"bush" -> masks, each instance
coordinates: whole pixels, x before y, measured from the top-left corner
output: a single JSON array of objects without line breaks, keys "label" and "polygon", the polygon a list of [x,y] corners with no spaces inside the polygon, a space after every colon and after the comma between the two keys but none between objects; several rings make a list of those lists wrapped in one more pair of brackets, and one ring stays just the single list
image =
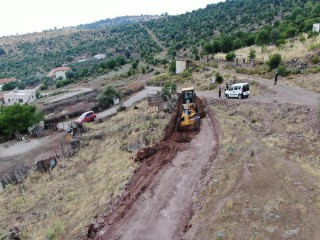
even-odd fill
[{"label": "bush", "polygon": [[65,229],[63,223],[60,221],[56,221],[53,226],[53,228],[48,229],[47,233],[46,235],[47,239],[52,240],[60,239],[63,235],[65,233]]},{"label": "bush", "polygon": [[277,53],[273,54],[269,56],[269,60],[265,63],[269,66],[269,70],[272,70],[278,68],[279,64],[281,63],[282,59],[281,55]]},{"label": "bush", "polygon": [[231,52],[226,55],[226,60],[229,61],[233,61],[236,56],[237,55],[233,52]]},{"label": "bush", "polygon": [[176,83],[166,82],[162,88],[162,90],[163,94],[167,96],[171,96],[172,93],[176,93],[177,86]]},{"label": "bush", "polygon": [[314,64],[318,64],[319,62],[319,57],[316,55],[315,55],[311,57],[311,62]]},{"label": "bush", "polygon": [[48,89],[48,85],[46,84],[42,84],[41,83],[40,88],[41,91],[46,90]]},{"label": "bush", "polygon": [[113,99],[116,98],[120,98],[120,92],[111,86],[107,86],[103,92],[97,99],[98,103],[97,102],[96,108],[100,109],[106,109],[113,105]]},{"label": "bush", "polygon": [[223,77],[218,73],[216,73],[215,78],[216,82],[220,84],[224,81]]},{"label": "bush", "polygon": [[275,43],[276,47],[279,47],[286,44],[286,41],[283,39],[279,39],[278,41],[277,39]]},{"label": "bush", "polygon": [[278,67],[278,74],[281,76],[288,76],[289,75],[289,71],[287,69],[284,65],[282,65]]}]

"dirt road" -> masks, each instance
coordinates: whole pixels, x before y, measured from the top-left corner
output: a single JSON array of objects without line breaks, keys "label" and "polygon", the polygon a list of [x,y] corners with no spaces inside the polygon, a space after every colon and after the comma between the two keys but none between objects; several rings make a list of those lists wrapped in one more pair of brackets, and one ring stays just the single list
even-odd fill
[{"label": "dirt road", "polygon": [[[278,81],[278,84],[276,85],[273,84],[273,80],[270,80],[255,76],[250,76],[236,73],[232,71],[218,68],[220,69],[211,69],[226,75],[236,76],[238,79],[242,79],[246,82],[250,82],[255,81],[260,83],[264,85],[270,89],[275,91],[277,93],[273,94],[267,93],[263,95],[255,96],[250,96],[248,100],[251,101],[256,101],[264,103],[270,103],[274,102],[283,103],[290,103],[302,105],[316,106],[318,102],[318,98],[320,98],[320,94],[315,92],[310,91],[302,88],[293,86],[289,86],[281,82],[281,77]],[[201,96],[209,97],[213,97],[217,98],[217,93],[207,92],[201,92]]]},{"label": "dirt road", "polygon": [[[192,197],[196,189],[200,183],[201,177],[204,171],[210,164],[217,151],[217,135],[214,125],[215,121],[213,115],[211,114],[202,120],[200,130],[197,136],[192,129],[181,132],[172,131],[156,148],[156,153],[153,148],[142,151],[144,155],[151,156],[143,160],[141,165],[132,182],[118,205],[105,216],[97,220],[100,225],[98,232],[94,239],[179,239],[185,228],[191,216],[190,210],[192,206]],[[140,153],[136,156],[140,159]]]},{"label": "dirt road", "polygon": [[201,172],[209,162],[214,148],[217,143],[215,137],[212,123],[208,118],[203,119],[202,129],[197,137],[188,144],[188,150],[178,153],[169,166],[162,170],[152,184],[139,199],[128,214],[128,218],[124,219],[119,230],[117,232],[117,236],[121,236],[121,239],[127,240],[150,239],[180,239],[179,235],[181,234],[188,218],[188,210],[192,201],[192,197],[201,177]]}]

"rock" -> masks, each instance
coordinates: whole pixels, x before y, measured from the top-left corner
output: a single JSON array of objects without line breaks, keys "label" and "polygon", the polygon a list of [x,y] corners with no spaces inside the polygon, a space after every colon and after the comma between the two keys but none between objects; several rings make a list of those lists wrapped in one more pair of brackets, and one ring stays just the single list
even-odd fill
[{"label": "rock", "polygon": [[294,229],[292,230],[287,230],[283,236],[283,237],[287,238],[291,238],[290,237],[298,235],[300,231],[298,230],[300,229]]},{"label": "rock", "polygon": [[266,231],[269,233],[274,233],[276,231],[277,227],[272,226],[268,226],[267,228],[266,226]]},{"label": "rock", "polygon": [[128,150],[128,152],[135,152],[135,151],[140,149],[142,146],[143,145],[138,142],[132,142],[130,143],[129,143],[127,148]]},{"label": "rock", "polygon": [[268,213],[263,213],[263,217],[264,221],[265,222],[273,220],[277,220],[281,217],[279,215],[271,213],[272,212],[266,212]]}]

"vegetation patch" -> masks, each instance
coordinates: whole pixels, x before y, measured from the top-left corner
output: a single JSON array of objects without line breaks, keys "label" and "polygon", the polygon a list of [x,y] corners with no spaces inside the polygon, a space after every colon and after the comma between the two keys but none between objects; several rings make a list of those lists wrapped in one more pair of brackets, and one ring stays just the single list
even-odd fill
[{"label": "vegetation patch", "polygon": [[2,207],[0,211],[1,218],[0,223],[0,236],[12,228],[17,225],[21,232],[20,239],[44,239],[45,237],[55,239],[71,239],[79,234],[90,222],[97,213],[104,212],[107,204],[116,197],[121,195],[139,163],[134,163],[135,150],[128,146],[138,146],[137,150],[147,144],[152,144],[162,138],[163,131],[168,121],[169,116],[163,113],[150,114],[146,102],[141,102],[136,109],[132,109],[121,112],[107,121],[99,124],[88,124],[91,133],[105,132],[105,138],[97,140],[86,140],[85,147],[82,147],[77,155],[68,161],[62,159],[61,163],[49,174],[43,174],[34,172],[20,185],[10,186],[0,194],[0,203]]}]

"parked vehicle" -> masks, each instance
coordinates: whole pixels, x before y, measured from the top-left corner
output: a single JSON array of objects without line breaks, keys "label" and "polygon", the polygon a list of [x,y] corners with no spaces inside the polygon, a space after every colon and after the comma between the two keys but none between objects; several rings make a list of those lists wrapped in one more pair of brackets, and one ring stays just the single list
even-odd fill
[{"label": "parked vehicle", "polygon": [[225,91],[225,97],[228,98],[233,97],[241,99],[245,97],[249,97],[250,93],[249,88],[249,84],[247,83],[238,83],[236,84],[230,85],[228,90]]},{"label": "parked vehicle", "polygon": [[96,119],[96,115],[93,111],[89,111],[84,113],[75,121],[79,123],[88,122],[94,121]]}]

